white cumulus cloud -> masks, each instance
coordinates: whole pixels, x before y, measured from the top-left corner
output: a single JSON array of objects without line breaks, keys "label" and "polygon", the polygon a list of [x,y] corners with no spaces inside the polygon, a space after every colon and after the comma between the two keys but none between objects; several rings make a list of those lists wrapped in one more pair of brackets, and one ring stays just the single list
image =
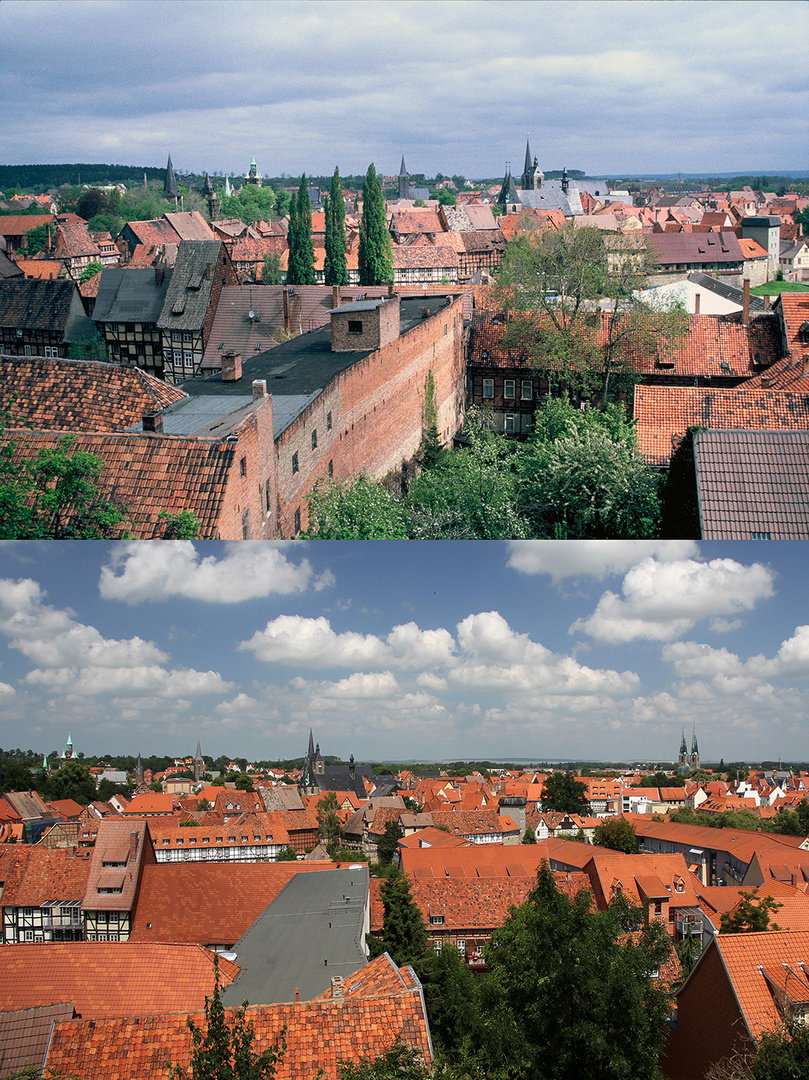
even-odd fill
[{"label": "white cumulus cloud", "polygon": [[534,575],[548,574],[555,584],[568,577],[589,577],[602,578],[611,573],[622,573],[647,558],[653,557],[659,561],[683,560],[699,555],[696,541],[686,540],[661,541],[573,540],[564,542],[540,540],[519,540],[509,542],[508,566],[522,573]]},{"label": "white cumulus cloud", "polygon": [[621,645],[637,638],[660,641],[669,641],[681,636],[700,621],[715,616],[726,616],[753,609],[759,602],[772,596],[774,591],[774,573],[762,564],[745,566],[728,557],[701,563],[691,559],[661,563],[648,557],[628,571],[622,585],[622,597],[609,590],[602,596],[593,614],[572,624],[570,632],[580,631],[600,641]]},{"label": "white cumulus cloud", "polygon": [[292,546],[297,550],[300,545],[240,541],[225,544],[223,556],[202,556],[191,541],[123,541],[114,548],[110,564],[102,568],[99,586],[102,597],[129,603],[155,602],[178,597],[220,604],[235,603],[266,596],[299,593],[311,588],[316,590],[332,585],[335,580],[329,571],[316,578],[308,560],[292,561],[285,550]]}]

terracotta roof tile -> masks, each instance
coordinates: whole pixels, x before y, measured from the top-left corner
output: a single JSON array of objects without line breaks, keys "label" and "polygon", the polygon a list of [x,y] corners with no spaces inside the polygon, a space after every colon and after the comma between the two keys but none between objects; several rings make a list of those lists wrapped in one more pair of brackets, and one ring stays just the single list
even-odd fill
[{"label": "terracotta roof tile", "polygon": [[764,974],[777,972],[784,977],[787,965],[798,988],[795,992],[804,997],[806,975],[801,966],[809,960],[809,931],[770,931],[763,933],[753,933],[716,936],[714,942],[720,953],[748,1028],[753,1037],[757,1037],[765,1031],[779,1029],[783,1019],[777,1006],[772,984]]},{"label": "terracotta roof tile", "polygon": [[53,900],[80,901],[85,894],[91,870],[92,850],[52,849],[17,845],[11,853],[2,895],[3,907],[38,907]]}]

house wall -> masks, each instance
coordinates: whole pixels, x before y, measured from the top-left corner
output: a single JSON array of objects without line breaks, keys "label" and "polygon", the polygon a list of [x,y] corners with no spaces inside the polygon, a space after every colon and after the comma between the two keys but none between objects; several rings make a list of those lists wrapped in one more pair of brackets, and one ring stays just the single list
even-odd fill
[{"label": "house wall", "polygon": [[[433,374],[439,436],[444,445],[451,441],[462,421],[464,388],[463,299],[458,296],[438,313],[342,372],[276,440],[277,495],[274,525],[278,536],[289,538],[308,526],[307,500],[316,480],[347,481],[363,473],[377,480],[411,460],[422,440],[426,382],[429,371]],[[297,472],[293,472],[293,455],[297,455]],[[317,433],[316,446],[312,445],[313,430]]]},{"label": "house wall", "polygon": [[677,997],[678,1009],[677,1029],[671,1031],[661,1064],[666,1080],[693,1080],[704,1075],[710,1065],[728,1056],[748,1043],[746,1027],[716,947],[708,949],[691,978]]},{"label": "house wall", "polygon": [[276,457],[273,438],[272,399],[266,395],[262,403],[236,430],[237,441],[233,464],[227,478],[219,527],[219,539],[263,539],[275,535],[275,520],[273,516],[277,493]]}]

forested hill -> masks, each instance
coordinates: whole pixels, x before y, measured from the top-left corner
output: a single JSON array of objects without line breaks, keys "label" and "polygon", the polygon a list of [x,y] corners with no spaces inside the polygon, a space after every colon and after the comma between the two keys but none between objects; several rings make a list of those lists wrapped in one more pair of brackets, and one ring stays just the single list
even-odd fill
[{"label": "forested hill", "polygon": [[42,189],[57,188],[64,184],[76,185],[80,184],[101,185],[115,183],[122,183],[129,187],[143,184],[144,171],[148,180],[164,180],[166,167],[133,166],[110,164],[77,163],[73,164],[7,165],[0,165],[0,190],[4,192],[16,187]]}]

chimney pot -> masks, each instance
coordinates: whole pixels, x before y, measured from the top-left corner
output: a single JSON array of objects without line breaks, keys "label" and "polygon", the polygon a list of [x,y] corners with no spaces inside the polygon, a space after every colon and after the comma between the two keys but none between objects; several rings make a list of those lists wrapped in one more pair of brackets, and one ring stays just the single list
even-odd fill
[{"label": "chimney pot", "polygon": [[694,303],[694,315],[700,315],[701,299],[701,294],[696,293]]},{"label": "chimney pot", "polygon": [[261,399],[267,396],[267,387],[266,380],[253,380],[252,387],[253,401]]},{"label": "chimney pot", "polygon": [[205,275],[206,279],[210,280],[212,275],[213,265],[210,261],[206,265]]},{"label": "chimney pot", "polygon": [[340,289],[339,285],[333,285],[332,302],[332,309],[336,308],[340,306]]},{"label": "chimney pot", "polygon": [[421,313],[422,320],[428,318],[430,313],[428,307],[423,307]]},{"label": "chimney pot", "polygon": [[142,414],[142,427],[144,432],[162,434],[164,429],[163,424],[163,414],[161,409],[155,411]]},{"label": "chimney pot", "polygon": [[742,325],[747,326],[749,322],[750,296],[750,283],[749,279],[744,279],[743,287],[744,289],[743,298],[743,302]]},{"label": "chimney pot", "polygon": [[240,381],[242,375],[242,359],[241,354],[231,351],[223,352],[221,361],[222,367],[222,382]]}]

